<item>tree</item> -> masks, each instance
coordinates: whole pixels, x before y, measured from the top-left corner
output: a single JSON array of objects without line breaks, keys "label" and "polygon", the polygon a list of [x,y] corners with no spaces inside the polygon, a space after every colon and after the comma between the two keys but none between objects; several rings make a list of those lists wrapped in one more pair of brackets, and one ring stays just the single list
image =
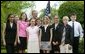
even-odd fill
[{"label": "tree", "polygon": [[40,11],[40,15],[39,18],[43,19],[43,18],[45,15],[45,9],[43,9]]},{"label": "tree", "polygon": [[[74,12],[75,13],[77,14],[77,21],[79,21],[82,25],[84,29],[84,1],[69,1],[64,3],[59,7],[59,9],[58,14],[61,19],[62,19],[63,16],[69,16],[69,14]],[[84,39],[80,40],[79,44],[80,42],[79,47],[79,53],[84,53]]]},{"label": "tree", "polygon": [[84,53],[84,37],[79,43],[79,53]]},{"label": "tree", "polygon": [[61,19],[62,19],[62,17],[67,15],[68,17],[69,15],[69,14],[73,12],[77,14],[77,21],[79,21],[82,25],[84,29],[84,1],[69,1],[67,2],[66,2],[62,4],[61,5],[59,8],[58,14]]},{"label": "tree", "polygon": [[[8,14],[12,13],[15,14],[20,15],[22,9],[29,8],[32,6],[33,8],[33,4],[31,2],[25,1],[1,1],[1,24],[2,26],[5,21],[6,23],[6,19],[8,15]],[[2,28],[2,27],[1,26],[1,28]]]},{"label": "tree", "polygon": [[22,11],[21,10],[26,8],[30,8],[32,5],[32,8],[34,4],[30,3],[32,2],[26,1],[1,1],[1,33],[3,28],[4,27],[2,27],[4,22],[6,22],[6,17],[7,19],[8,14],[12,13],[15,14],[20,15],[20,14]]},{"label": "tree", "polygon": [[27,1],[2,1],[1,4],[1,22],[5,22],[6,18],[9,13],[13,13],[19,15],[20,15],[22,9],[28,8],[32,6],[33,4]]}]

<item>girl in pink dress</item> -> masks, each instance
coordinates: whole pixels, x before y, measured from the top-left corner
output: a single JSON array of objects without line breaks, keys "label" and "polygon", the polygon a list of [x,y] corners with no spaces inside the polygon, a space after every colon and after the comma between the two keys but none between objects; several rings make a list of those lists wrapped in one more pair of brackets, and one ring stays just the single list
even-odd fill
[{"label": "girl in pink dress", "polygon": [[27,18],[27,15],[24,13],[22,13],[19,21],[17,21],[17,33],[18,39],[19,49],[19,53],[21,53],[25,52],[25,50],[27,47],[26,48],[27,44],[27,38],[26,33],[26,29],[28,26],[28,22],[26,22]]}]

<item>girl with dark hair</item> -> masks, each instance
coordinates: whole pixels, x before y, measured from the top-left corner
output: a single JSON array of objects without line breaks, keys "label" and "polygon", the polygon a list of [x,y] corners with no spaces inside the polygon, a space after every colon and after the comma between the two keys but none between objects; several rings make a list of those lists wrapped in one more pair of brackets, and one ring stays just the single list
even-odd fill
[{"label": "girl with dark hair", "polygon": [[7,53],[14,53],[14,45],[16,45],[16,36],[17,32],[16,34],[17,30],[17,26],[15,22],[14,21],[14,15],[13,14],[9,14],[7,18],[7,22],[5,23],[4,23],[2,35],[3,37],[3,45],[6,46]]},{"label": "girl with dark hair", "polygon": [[42,22],[40,18],[37,18],[36,20],[36,24],[38,27],[42,26]]},{"label": "girl with dark hair", "polygon": [[17,33],[18,39],[19,49],[19,53],[24,53],[26,48],[27,48],[26,45],[27,47],[27,42],[26,29],[28,27],[28,23],[30,23],[25,21],[27,21],[27,17],[26,13],[22,12],[24,13],[21,13],[20,19],[21,20],[17,21]]}]

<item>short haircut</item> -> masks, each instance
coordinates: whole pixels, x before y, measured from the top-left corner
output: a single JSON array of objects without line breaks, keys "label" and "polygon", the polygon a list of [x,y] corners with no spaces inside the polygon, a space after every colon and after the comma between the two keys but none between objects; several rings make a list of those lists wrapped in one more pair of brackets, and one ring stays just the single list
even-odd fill
[{"label": "short haircut", "polygon": [[65,19],[69,20],[69,17],[67,16],[63,16],[63,19]]},{"label": "short haircut", "polygon": [[55,18],[59,18],[58,15],[55,15],[54,18],[57,17]]},{"label": "short haircut", "polygon": [[71,13],[70,15],[69,13],[70,17],[72,16],[76,16],[76,14],[75,13]]},{"label": "short haircut", "polygon": [[34,11],[35,12],[37,13],[37,11],[36,10],[32,10],[32,15]]}]

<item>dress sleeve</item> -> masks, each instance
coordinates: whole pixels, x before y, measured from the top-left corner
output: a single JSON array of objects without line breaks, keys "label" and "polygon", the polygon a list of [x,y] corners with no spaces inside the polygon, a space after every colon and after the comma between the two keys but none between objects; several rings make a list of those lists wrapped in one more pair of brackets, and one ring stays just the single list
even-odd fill
[{"label": "dress sleeve", "polygon": [[39,31],[39,27],[36,26],[36,29],[38,33]]}]

